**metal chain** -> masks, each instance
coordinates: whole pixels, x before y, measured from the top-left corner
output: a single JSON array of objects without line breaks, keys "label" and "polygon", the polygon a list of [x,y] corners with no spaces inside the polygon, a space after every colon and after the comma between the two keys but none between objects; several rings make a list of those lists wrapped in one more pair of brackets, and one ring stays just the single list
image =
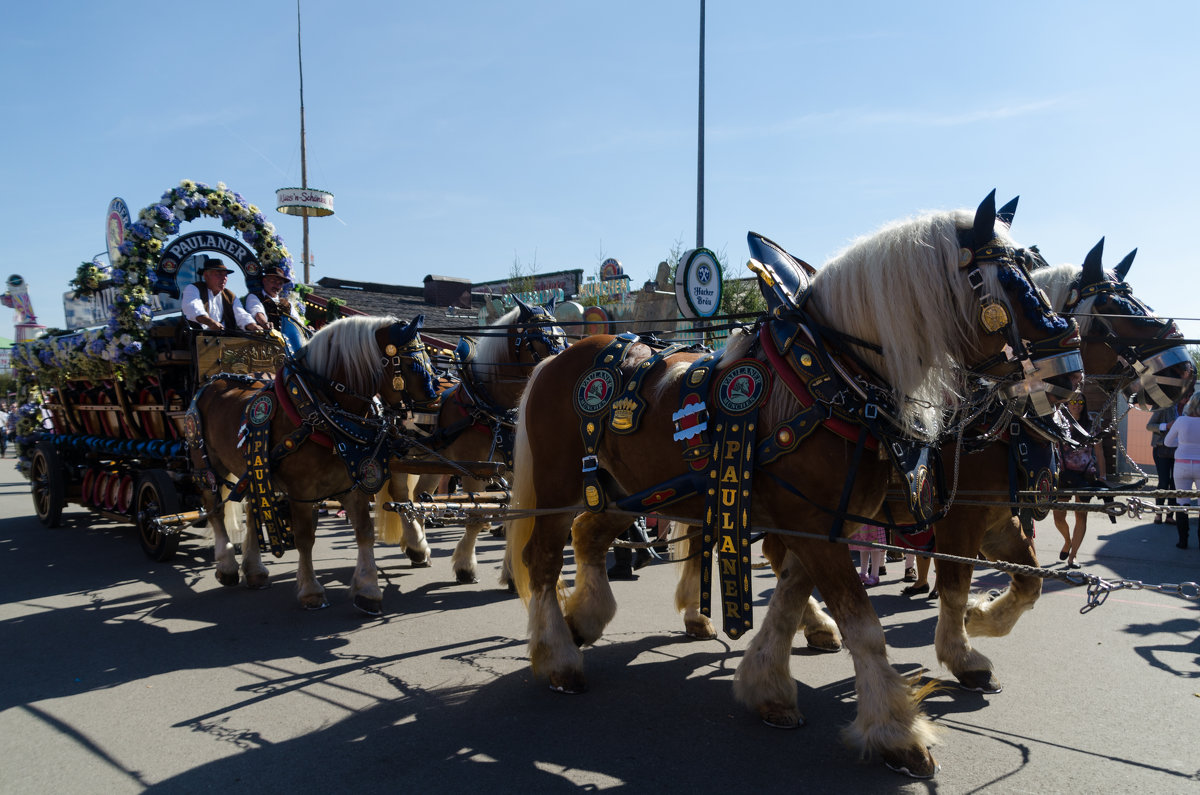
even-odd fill
[{"label": "metal chain", "polygon": [[[838,543],[897,552],[976,567],[988,568],[1007,573],[1062,581],[1074,586],[1087,585],[1087,601],[1080,611],[1083,615],[1104,603],[1109,593],[1122,589],[1155,591],[1179,596],[1189,601],[1200,600],[1200,583],[1194,582],[1150,584],[1135,580],[1120,580],[1112,581],[1076,570],[1055,570],[1004,561],[991,561],[979,558],[958,556],[851,538],[841,537],[833,540]],[[512,510],[480,509],[478,513],[489,517],[510,520],[565,513],[578,514],[587,510],[586,506],[579,505],[562,508]],[[770,527],[753,526],[752,530],[757,534],[768,533],[828,541],[828,535]],[[697,520],[691,517],[672,516],[658,513],[659,520],[695,525]],[[694,539],[698,534],[693,531],[683,538],[652,542],[649,546]],[[643,513],[610,508],[604,512],[620,515],[639,516]],[[638,544],[634,542],[623,542],[635,549]],[[1073,509],[1075,504],[1068,504],[1068,509]],[[989,502],[982,504],[995,505],[999,503]]]}]

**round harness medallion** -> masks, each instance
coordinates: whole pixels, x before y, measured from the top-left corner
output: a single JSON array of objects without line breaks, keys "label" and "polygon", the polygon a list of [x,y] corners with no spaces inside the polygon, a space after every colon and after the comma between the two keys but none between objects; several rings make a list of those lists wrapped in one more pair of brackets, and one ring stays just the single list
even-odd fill
[{"label": "round harness medallion", "polygon": [[597,368],[585,374],[578,383],[576,389],[576,404],[580,412],[588,415],[600,413],[606,408],[615,390],[616,385],[613,376],[607,369]]},{"label": "round harness medallion", "polygon": [[379,461],[373,458],[369,458],[361,465],[360,476],[360,481],[364,489],[370,492],[376,492],[381,488],[383,481],[383,473]]},{"label": "round harness medallion", "polygon": [[253,399],[247,407],[246,412],[247,421],[251,424],[257,426],[262,425],[269,421],[273,412],[274,406],[274,400],[270,395],[265,393],[257,396]]},{"label": "round harness medallion", "polygon": [[717,402],[726,413],[733,415],[744,414],[758,407],[769,392],[769,374],[765,366],[756,360],[747,359],[735,363],[722,377],[717,388]]}]

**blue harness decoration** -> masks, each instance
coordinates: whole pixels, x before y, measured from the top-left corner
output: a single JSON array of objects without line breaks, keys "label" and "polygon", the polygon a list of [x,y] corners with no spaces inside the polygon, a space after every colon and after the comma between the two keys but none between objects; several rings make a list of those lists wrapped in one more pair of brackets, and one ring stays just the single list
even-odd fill
[{"label": "blue harness decoration", "polygon": [[[712,542],[715,536],[721,585],[723,628],[728,637],[735,638],[753,627],[750,546],[752,480],[756,463],[754,442],[758,410],[770,392],[772,375],[762,363],[754,359],[745,358],[733,362],[721,372],[713,394],[712,429],[714,440],[706,490],[703,531],[705,543],[704,563],[710,563]],[[701,580],[701,612],[711,616],[711,565],[703,565]]]},{"label": "blue harness decoration", "polygon": [[277,406],[273,388],[265,388],[248,403],[244,412],[244,456],[246,461],[249,486],[249,518],[263,548],[269,549],[274,557],[281,557],[286,550],[295,549],[295,541],[289,524],[275,505],[275,494],[270,475],[270,443],[271,419]]},{"label": "blue harness decoration", "polygon": [[602,420],[614,398],[621,379],[620,369],[629,346],[638,340],[635,334],[626,333],[618,336],[596,355],[593,367],[580,378],[576,385],[574,394],[575,408],[581,419],[581,433],[584,445],[584,455],[581,462],[584,487],[584,496],[587,509],[592,512],[602,512],[606,506],[606,497],[599,478],[599,465],[596,453],[605,424]]}]

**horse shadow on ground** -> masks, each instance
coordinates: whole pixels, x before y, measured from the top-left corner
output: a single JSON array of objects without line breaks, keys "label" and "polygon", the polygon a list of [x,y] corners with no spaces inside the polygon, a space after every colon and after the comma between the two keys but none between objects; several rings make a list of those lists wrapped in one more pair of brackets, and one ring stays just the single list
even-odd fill
[{"label": "horse shadow on ground", "polygon": [[[1196,679],[1200,678],[1200,618],[1184,617],[1177,617],[1155,624],[1132,624],[1123,629],[1125,633],[1146,637],[1167,633],[1172,635],[1179,641],[1175,643],[1163,642],[1151,645],[1135,645],[1133,650],[1151,666],[1182,678]],[[1183,655],[1183,662],[1187,667],[1171,664],[1170,659],[1176,655]]]},{"label": "horse shadow on ground", "polygon": [[[840,742],[838,729],[854,717],[853,681],[847,680],[826,688],[799,687],[808,725],[794,732],[771,729],[734,701],[729,680],[737,659],[724,644],[701,646],[675,636],[641,635],[589,648],[586,654],[592,690],[576,697],[553,693],[527,670],[496,676],[480,686],[424,689],[396,678],[396,697],[300,737],[273,744],[261,737],[241,738],[240,753],[191,769],[150,788],[168,791],[199,791],[270,775],[271,789],[337,789],[354,782],[355,790],[393,792],[399,785],[415,791],[570,792],[624,787],[645,791],[714,791],[723,787],[766,792],[794,791],[798,782],[835,787],[852,772],[856,792],[902,792],[910,783],[878,764],[861,766]],[[228,716],[214,712],[192,720],[194,731],[210,731]],[[492,637],[497,651],[521,654],[525,641]],[[371,661],[378,668],[398,661],[399,657]],[[442,650],[447,658],[457,657],[453,647]]]},{"label": "horse shadow on ground", "polygon": [[397,584],[386,586],[384,600],[393,612],[378,619],[367,619],[352,608],[348,585],[354,567],[318,568],[331,607],[317,612],[302,611],[296,603],[295,556],[267,562],[273,587],[259,591],[214,585],[211,545],[182,544],[174,561],[159,563],[145,558],[132,528],[100,521],[87,512],[64,513],[64,527],[30,532],[28,518],[0,520],[0,603],[7,606],[0,627],[7,648],[22,650],[0,661],[0,710],[115,687],[152,676],[187,669],[218,669],[247,663],[300,658],[320,666],[336,660],[335,653],[349,642],[343,634],[402,618],[402,610],[447,610],[511,597],[499,590],[464,589],[440,591],[430,585],[428,604],[404,596]]}]

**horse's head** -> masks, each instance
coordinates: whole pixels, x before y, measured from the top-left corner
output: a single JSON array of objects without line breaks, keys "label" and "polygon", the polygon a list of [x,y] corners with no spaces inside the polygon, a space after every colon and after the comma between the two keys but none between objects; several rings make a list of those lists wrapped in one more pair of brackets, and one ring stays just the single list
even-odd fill
[{"label": "horse's head", "polygon": [[553,314],[556,299],[552,298],[547,304],[540,306],[532,306],[513,296],[519,310],[519,314],[515,323],[510,325],[511,348],[510,352],[515,362],[528,361],[536,363],[547,357],[560,353],[566,349],[566,336]]},{"label": "horse's head", "polygon": [[1157,317],[1149,307],[1135,296],[1125,279],[1137,251],[1131,251],[1110,274],[1102,266],[1103,243],[1102,238],[1086,257],[1082,266],[1041,267],[1033,272],[1034,281],[1053,296],[1053,303],[1063,314],[1075,317],[1079,323],[1083,343],[1081,349],[1085,371],[1107,392],[1122,390],[1132,399],[1150,408],[1163,408],[1180,400],[1195,375],[1186,347],[1178,343],[1182,336],[1173,320]]},{"label": "horse's head", "polygon": [[423,324],[424,316],[420,314],[409,323],[399,321],[379,327],[375,333],[376,342],[382,354],[383,372],[377,392],[389,408],[399,407],[406,403],[419,410],[428,410],[437,403],[439,396],[434,384],[434,371],[432,363],[418,332]]},{"label": "horse's head", "polygon": [[[1015,200],[996,212],[994,191],[980,204],[970,227],[958,226],[959,268],[976,299],[979,313],[974,345],[977,362],[969,368],[975,373],[1001,380],[1000,394],[1009,402],[1028,403],[1039,416],[1051,413],[1054,405],[1072,395],[1082,380],[1079,331],[1075,321],[1055,314],[1044,293],[1034,285],[1028,267],[1041,259],[1036,249],[1019,248],[1007,236],[1007,226],[1015,211]],[[996,230],[997,219],[1005,228]]]}]

